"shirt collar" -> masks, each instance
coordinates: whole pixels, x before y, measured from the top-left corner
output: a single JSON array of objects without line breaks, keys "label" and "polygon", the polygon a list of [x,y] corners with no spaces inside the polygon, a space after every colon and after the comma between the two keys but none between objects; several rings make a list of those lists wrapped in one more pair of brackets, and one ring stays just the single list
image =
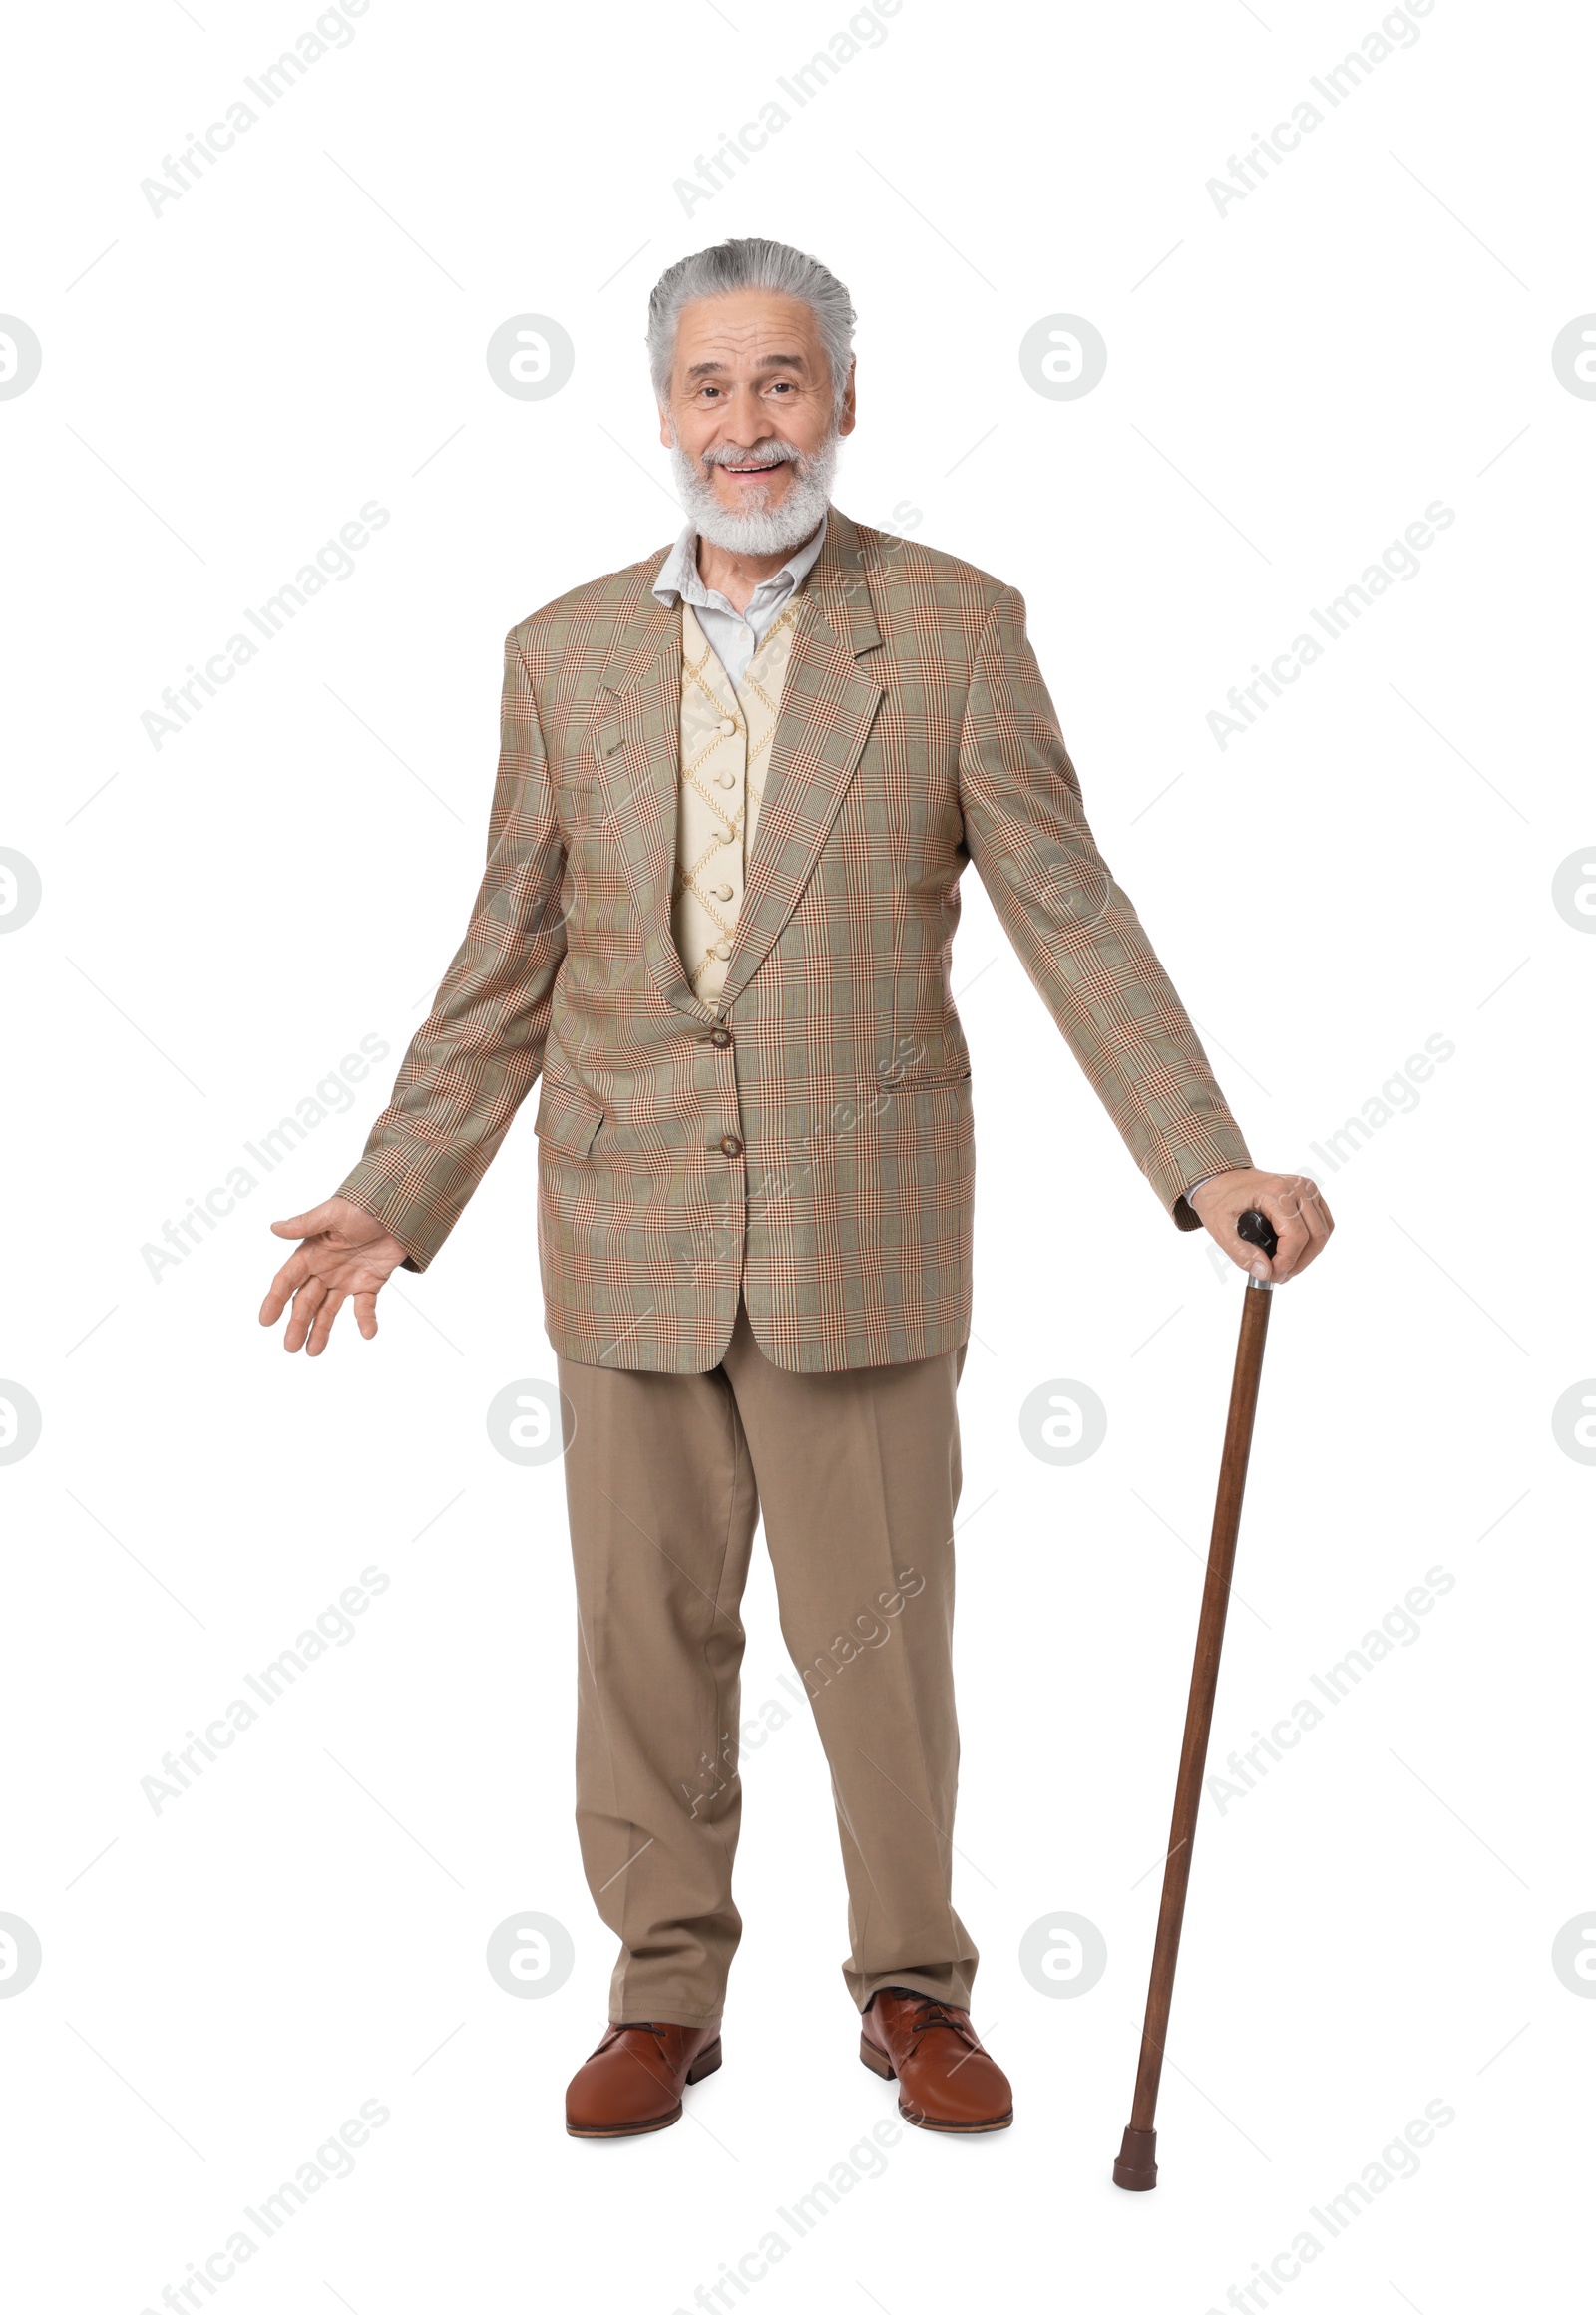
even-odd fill
[{"label": "shirt collar", "polygon": [[[697,533],[695,525],[689,521],[666,557],[651,589],[656,599],[671,608],[679,598],[696,606],[720,607],[726,599],[705,587],[697,568]],[[829,519],[829,509],[814,535],[793,554],[779,572],[758,584],[751,601],[776,601],[798,589],[818,559],[825,540]]]}]

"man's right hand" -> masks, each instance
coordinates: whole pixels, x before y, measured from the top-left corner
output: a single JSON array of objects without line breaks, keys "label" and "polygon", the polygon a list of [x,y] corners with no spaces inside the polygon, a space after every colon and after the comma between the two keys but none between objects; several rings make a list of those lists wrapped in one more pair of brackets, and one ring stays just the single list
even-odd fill
[{"label": "man's right hand", "polygon": [[376,1335],[375,1297],[396,1267],[406,1259],[407,1251],[379,1222],[344,1197],[335,1196],[304,1214],[269,1225],[275,1235],[303,1242],[275,1275],[259,1313],[260,1325],[272,1327],[291,1301],[292,1310],[284,1337],[284,1349],[292,1353],[308,1346],[309,1356],[323,1351],[339,1309],[352,1296],[358,1331],[368,1340]]}]

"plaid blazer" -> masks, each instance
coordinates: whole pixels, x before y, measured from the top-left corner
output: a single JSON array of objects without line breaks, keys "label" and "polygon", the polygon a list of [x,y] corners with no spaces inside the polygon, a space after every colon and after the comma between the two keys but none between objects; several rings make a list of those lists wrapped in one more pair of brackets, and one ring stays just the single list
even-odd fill
[{"label": "plaid blazer", "polygon": [[1025,968],[1149,1182],[1180,1227],[1197,1228],[1184,1188],[1249,1156],[1188,1018],[1096,846],[1014,589],[948,554],[855,524],[835,509],[805,590],[725,984],[712,1007],[692,993],[670,930],[679,752],[680,616],[650,592],[664,548],[540,609],[507,636],[500,757],[484,876],[466,934],[343,1194],[384,1223],[420,1271],[439,1250],[540,1073],[538,1243],[550,1341],[575,1362],[684,1373],[712,1368],[727,1348],[742,1287],[759,1346],[783,1369],[823,1371],[915,1359],[958,1346],[971,1327],[974,1148],[970,1060],[949,984],[962,870],[973,859]]}]

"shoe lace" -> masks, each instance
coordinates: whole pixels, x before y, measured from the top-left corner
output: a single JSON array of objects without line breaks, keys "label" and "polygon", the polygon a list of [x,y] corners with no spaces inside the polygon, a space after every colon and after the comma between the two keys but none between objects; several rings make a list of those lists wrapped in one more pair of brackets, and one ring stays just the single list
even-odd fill
[{"label": "shoe lace", "polygon": [[915,2043],[925,2033],[936,2028],[945,2028],[953,2032],[970,2050],[979,2050],[980,2045],[973,2033],[966,2018],[941,2001],[926,1996],[910,2024],[910,2036]]},{"label": "shoe lace", "polygon": [[648,2032],[655,2037],[661,2059],[665,2057],[665,2036],[670,2029],[665,2023],[646,2021],[628,2021],[612,2024],[596,2052],[595,2056],[609,2048],[625,2034],[638,2031]]}]

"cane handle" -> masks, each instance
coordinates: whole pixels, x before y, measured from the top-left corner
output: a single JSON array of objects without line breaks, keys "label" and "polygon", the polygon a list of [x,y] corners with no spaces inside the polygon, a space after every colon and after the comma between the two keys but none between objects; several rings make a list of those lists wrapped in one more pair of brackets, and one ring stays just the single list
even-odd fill
[{"label": "cane handle", "polygon": [[[1256,1247],[1272,1260],[1278,1248],[1278,1236],[1266,1216],[1256,1209],[1248,1209],[1239,1216],[1236,1223],[1237,1236],[1245,1243]],[[1267,1282],[1254,1281],[1255,1285]]]}]

